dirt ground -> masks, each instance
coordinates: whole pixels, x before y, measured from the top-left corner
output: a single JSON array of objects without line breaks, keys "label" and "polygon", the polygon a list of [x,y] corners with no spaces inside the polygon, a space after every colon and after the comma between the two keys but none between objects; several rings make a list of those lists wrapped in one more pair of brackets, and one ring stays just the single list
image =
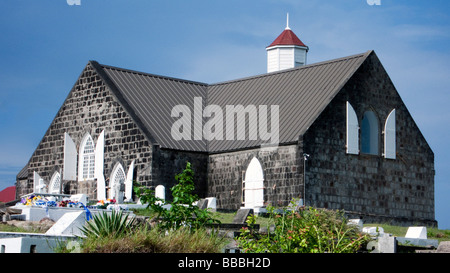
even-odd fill
[{"label": "dirt ground", "polygon": [[52,227],[55,222],[52,220],[48,218],[44,218],[39,221],[31,221],[11,220],[6,222],[6,224],[27,230],[27,231],[34,232],[44,233]]}]

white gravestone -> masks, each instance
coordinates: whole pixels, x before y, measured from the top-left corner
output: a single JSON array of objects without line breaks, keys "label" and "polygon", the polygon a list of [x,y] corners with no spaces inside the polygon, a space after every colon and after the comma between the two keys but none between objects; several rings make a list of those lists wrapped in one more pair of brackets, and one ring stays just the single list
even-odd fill
[{"label": "white gravestone", "polygon": [[427,239],[427,231],[426,227],[421,226],[419,227],[409,227],[405,236],[405,238],[412,238],[423,239]]},{"label": "white gravestone", "polygon": [[[165,200],[165,187],[162,185],[158,185],[155,189],[155,197],[159,198],[163,200]],[[161,205],[162,202],[160,201],[156,202]]]},{"label": "white gravestone", "polygon": [[77,195],[72,195],[70,196],[70,200],[74,202],[79,202],[83,204],[83,205],[87,205],[87,196],[84,194],[75,194]]}]

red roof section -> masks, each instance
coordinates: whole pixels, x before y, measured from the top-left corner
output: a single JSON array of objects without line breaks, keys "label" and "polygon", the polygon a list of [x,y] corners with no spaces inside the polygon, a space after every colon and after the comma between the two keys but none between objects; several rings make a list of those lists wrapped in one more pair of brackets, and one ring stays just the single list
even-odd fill
[{"label": "red roof section", "polygon": [[5,190],[0,191],[0,202],[8,202],[12,201],[16,199],[15,197],[16,193],[16,186],[11,186],[4,189]]},{"label": "red roof section", "polygon": [[289,29],[285,29],[275,40],[272,44],[267,47],[270,47],[278,45],[293,45],[305,47],[307,46],[297,37],[293,31]]}]

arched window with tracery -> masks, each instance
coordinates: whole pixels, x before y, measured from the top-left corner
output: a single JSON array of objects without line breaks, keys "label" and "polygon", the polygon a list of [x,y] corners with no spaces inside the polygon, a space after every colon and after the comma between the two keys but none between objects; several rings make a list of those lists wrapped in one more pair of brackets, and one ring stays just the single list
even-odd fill
[{"label": "arched window with tracery", "polygon": [[80,146],[79,161],[79,180],[89,180],[94,179],[95,159],[95,147],[94,142],[92,138],[88,133],[83,139],[83,140]]},{"label": "arched window with tracery", "polygon": [[120,185],[125,183],[126,177],[126,175],[123,167],[121,163],[117,163],[114,168],[111,175],[110,180],[110,194],[109,198],[113,198],[117,196],[118,192],[117,193],[118,189],[120,192]]},{"label": "arched window with tracery", "polygon": [[49,185],[48,192],[52,194],[58,194],[60,193],[61,181],[61,177],[60,173],[56,171],[53,175],[50,181]]}]

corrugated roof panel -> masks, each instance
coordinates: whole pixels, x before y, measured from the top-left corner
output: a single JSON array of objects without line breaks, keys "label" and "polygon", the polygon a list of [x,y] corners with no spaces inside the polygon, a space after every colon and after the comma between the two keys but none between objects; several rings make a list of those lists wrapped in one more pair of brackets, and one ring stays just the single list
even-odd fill
[{"label": "corrugated roof panel", "polygon": [[[209,103],[224,106],[225,104],[260,105],[279,105],[279,129],[280,143],[289,143],[297,141],[299,136],[305,132],[336,94],[349,77],[361,63],[364,58],[365,54],[360,54],[350,57],[279,72],[223,84],[211,85],[208,90]],[[209,146],[209,151],[214,152],[247,148],[259,145],[265,141],[222,141],[212,140]],[[254,131],[258,128],[253,126]],[[246,131],[249,127],[247,123]]]},{"label": "corrugated roof panel", "polygon": [[[102,65],[103,69],[122,95],[126,102],[160,145],[164,148],[195,151],[204,151],[217,152],[242,149],[259,146],[266,141],[248,139],[249,133],[258,133],[258,124],[246,124],[246,140],[226,140],[226,105],[256,106],[267,105],[268,109],[267,122],[270,127],[270,105],[279,105],[279,143],[289,143],[297,141],[299,136],[304,134],[318,116],[334,97],[343,85],[371,52],[366,53],[272,73],[210,85],[194,82],[148,74]],[[224,140],[174,140],[171,135],[171,128],[177,118],[171,118],[171,110],[176,105],[186,105],[191,111],[191,128],[194,132],[194,97],[202,97],[202,110],[208,105],[219,105],[223,112]],[[202,129],[207,119],[202,117]],[[237,135],[237,123],[234,128]]]},{"label": "corrugated roof panel", "polygon": [[174,106],[179,105],[185,105],[191,110],[191,124],[193,125],[194,97],[201,97],[205,102],[206,94],[206,86],[198,83],[163,77],[155,75],[140,73],[107,66],[103,66],[104,71],[113,82],[121,93],[128,104],[148,129],[159,144],[164,148],[195,151],[207,151],[206,140],[184,140],[176,141],[171,135],[171,127],[178,118],[171,117],[171,111]]}]

